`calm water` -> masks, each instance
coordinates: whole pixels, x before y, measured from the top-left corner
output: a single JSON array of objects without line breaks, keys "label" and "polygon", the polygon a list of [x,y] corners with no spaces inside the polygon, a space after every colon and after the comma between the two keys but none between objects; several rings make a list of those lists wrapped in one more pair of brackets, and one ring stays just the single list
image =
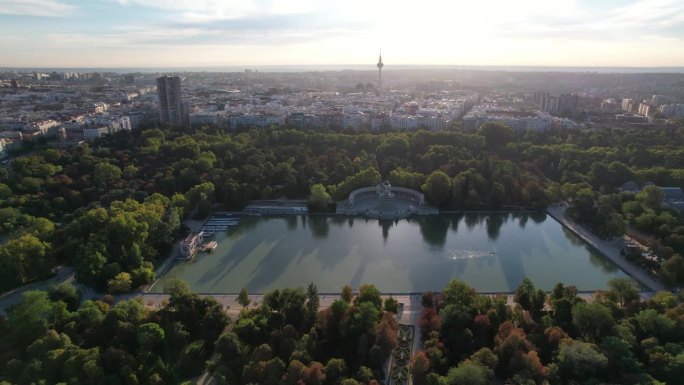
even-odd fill
[{"label": "calm water", "polygon": [[235,293],[246,286],[251,294],[277,288],[303,287],[313,281],[321,293],[337,293],[343,285],[348,284],[355,288],[364,283],[372,283],[384,292],[404,293],[441,290],[453,278],[461,279],[481,292],[514,291],[524,277],[530,277],[538,287],[549,290],[558,282],[575,285],[581,290],[605,289],[610,278],[627,276],[619,268],[604,258],[552,218],[542,214],[467,214],[463,215],[444,215],[391,222],[332,216],[246,217],[239,226],[223,234],[217,234],[218,247],[213,254],[199,253],[194,261],[177,263],[151,290],[161,292],[166,278],[177,277],[186,280],[194,291]]}]

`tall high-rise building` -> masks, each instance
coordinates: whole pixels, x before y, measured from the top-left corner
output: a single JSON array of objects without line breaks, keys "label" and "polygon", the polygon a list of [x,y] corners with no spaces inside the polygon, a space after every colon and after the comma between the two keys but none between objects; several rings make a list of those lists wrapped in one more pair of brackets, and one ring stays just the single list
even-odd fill
[{"label": "tall high-rise building", "polygon": [[181,89],[180,78],[176,76],[171,77],[167,76],[156,78],[157,82],[157,89],[159,98],[160,114],[160,121],[163,123],[168,123],[176,125],[182,125],[184,121],[183,116],[183,106],[181,94]]},{"label": "tall high-rise building", "polygon": [[578,95],[574,94],[562,94],[559,99],[558,108],[558,112],[562,114],[566,114],[571,115],[576,113],[578,109],[579,99]]},{"label": "tall high-rise building", "polygon": [[379,79],[378,88],[381,89],[382,87],[382,69],[384,65],[382,61],[382,58],[381,53],[380,51],[379,60],[377,64],[377,68],[379,69]]}]

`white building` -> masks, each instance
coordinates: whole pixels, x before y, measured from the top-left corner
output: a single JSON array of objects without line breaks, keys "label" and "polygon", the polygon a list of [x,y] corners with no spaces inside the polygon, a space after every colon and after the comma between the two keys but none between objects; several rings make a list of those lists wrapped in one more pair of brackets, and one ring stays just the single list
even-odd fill
[{"label": "white building", "polygon": [[493,122],[504,124],[516,131],[523,131],[527,130],[542,131],[550,129],[554,123],[554,119],[549,114],[540,112],[534,113],[527,113],[498,111],[494,112],[479,114],[468,114],[463,119],[463,129],[472,131],[476,130],[483,124]]},{"label": "white building", "polygon": [[202,111],[204,112],[197,112],[189,114],[190,125],[197,126],[207,125],[216,126],[222,125],[225,120],[225,118],[223,114],[219,112]]},{"label": "white building", "polygon": [[249,114],[247,115],[233,115],[228,118],[228,124],[231,129],[235,129],[239,127],[251,127],[264,128],[274,126],[279,126],[284,124],[285,120],[284,116],[258,115]]},{"label": "white building", "polygon": [[369,116],[361,112],[355,113],[343,114],[342,122],[343,128],[362,129],[366,128],[369,123]]},{"label": "white building", "polygon": [[418,127],[424,127],[430,130],[443,130],[446,126],[446,122],[442,118],[434,116],[417,116],[417,123]]},{"label": "white building", "polygon": [[655,106],[651,104],[646,102],[643,102],[639,104],[638,110],[638,114],[647,117],[651,117],[655,114],[656,110]]},{"label": "white building", "polygon": [[83,131],[83,135],[84,139],[92,139],[99,138],[106,134],[110,133],[109,127],[104,126],[101,126],[97,127],[92,127],[84,128]]},{"label": "white building", "polygon": [[[83,135],[84,139],[92,139],[99,138],[107,134],[112,134],[121,131],[131,131],[131,122],[129,116],[124,116],[96,115],[98,116],[93,116],[86,119],[86,123],[82,125]],[[79,123],[70,123],[65,125],[65,129],[70,130],[78,129]]]},{"label": "white building", "polygon": [[50,129],[58,127],[60,123],[54,120],[42,120],[24,124],[23,130],[28,131],[40,131],[43,135],[47,134]]},{"label": "white building", "polygon": [[185,239],[181,242],[179,247],[180,251],[181,258],[186,259],[190,259],[200,250],[202,243],[204,239],[204,234],[200,232],[201,233],[192,233]]},{"label": "white building", "polygon": [[412,130],[418,128],[418,120],[415,116],[405,115],[397,115],[393,114],[391,118],[391,123],[392,129],[401,130]]}]

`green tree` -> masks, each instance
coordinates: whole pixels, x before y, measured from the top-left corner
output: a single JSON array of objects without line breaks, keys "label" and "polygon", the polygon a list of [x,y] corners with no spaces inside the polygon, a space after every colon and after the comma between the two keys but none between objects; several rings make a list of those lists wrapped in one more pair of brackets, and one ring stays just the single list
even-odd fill
[{"label": "green tree", "polygon": [[398,310],[399,304],[397,300],[390,296],[390,297],[385,300],[384,303],[384,310],[392,313],[397,314]]},{"label": "green tree", "polygon": [[149,267],[141,267],[131,270],[132,287],[139,287],[143,285],[149,284],[153,282],[156,275],[154,271]]},{"label": "green tree", "polygon": [[450,369],[445,378],[445,385],[458,385],[462,384],[477,385],[489,385],[493,377],[493,371],[477,363],[468,360],[463,362],[462,362],[456,367]]},{"label": "green tree", "polygon": [[93,173],[93,179],[95,184],[102,188],[106,189],[112,186],[116,182],[121,179],[122,173],[121,169],[114,165],[104,162],[96,164]]},{"label": "green tree", "polygon": [[289,385],[295,385],[300,383],[303,374],[307,367],[300,361],[295,359],[291,361],[286,371],[286,373],[283,379],[284,384]]},{"label": "green tree", "polygon": [[442,171],[433,171],[427,178],[425,183],[421,187],[430,203],[438,207],[446,203],[450,199],[451,193],[451,180],[447,174]]},{"label": "green tree", "polygon": [[546,299],[546,295],[542,289],[536,289],[534,285],[530,279],[526,277],[518,287],[515,293],[515,301],[524,309],[530,312],[535,319],[539,319],[542,313]]},{"label": "green tree", "polygon": [[329,186],[328,190],[330,191],[332,197],[336,200],[343,200],[354,190],[363,187],[367,187],[376,185],[380,182],[381,176],[379,172],[374,168],[370,167],[360,171],[354,175],[348,176],[341,182],[334,186]]},{"label": "green tree", "polygon": [[607,372],[618,374],[623,377],[627,374],[632,373],[638,373],[642,370],[643,366],[638,359],[632,350],[632,346],[627,342],[617,337],[609,336],[604,339],[600,345],[600,349],[607,358],[608,359],[607,368]]},{"label": "green tree", "polygon": [[557,376],[565,383],[572,383],[572,380],[583,383],[599,378],[608,365],[608,360],[606,356],[599,351],[596,345],[580,341],[565,340],[560,343],[557,355],[553,362],[557,365]]},{"label": "green tree", "polygon": [[636,197],[644,206],[653,210],[659,210],[664,198],[664,194],[660,188],[660,187],[653,185],[645,186],[642,192],[638,193]]},{"label": "green tree", "polygon": [[369,302],[375,306],[378,311],[382,309],[382,302],[381,293],[374,285],[368,284],[364,284],[359,287],[359,293],[354,301],[357,305],[365,302]]},{"label": "green tree", "polygon": [[378,322],[380,312],[376,306],[370,301],[362,301],[356,308],[354,314],[348,317],[342,327],[344,337],[351,340],[356,340],[373,328]]},{"label": "green tree", "polygon": [[609,309],[597,302],[588,303],[580,302],[573,306],[572,313],[573,324],[584,338],[589,340],[598,342],[605,336],[609,335],[612,331],[615,323]]},{"label": "green tree", "polygon": [[416,190],[420,190],[422,185],[425,181],[426,178],[424,174],[415,172],[411,172],[402,168],[398,168],[390,172],[389,179],[392,184],[397,186],[404,187]]},{"label": "green tree", "polygon": [[0,246],[0,292],[7,290],[25,283],[29,280],[46,277],[49,274],[53,261],[50,254],[50,245],[31,234],[24,234],[18,238],[9,240],[4,244]]},{"label": "green tree", "polygon": [[341,299],[347,303],[351,303],[353,298],[353,292],[352,288],[348,285],[346,285],[342,288],[341,295]]},{"label": "green tree", "polygon": [[114,278],[108,281],[108,288],[109,292],[114,293],[125,293],[130,291],[132,286],[132,282],[130,274],[126,272],[122,272],[118,274]]},{"label": "green tree", "polygon": [[470,356],[470,360],[476,363],[478,363],[492,370],[496,369],[498,365],[498,357],[493,353],[491,349],[485,347],[480,349],[474,353]]},{"label": "green tree", "polygon": [[193,186],[186,194],[190,207],[197,208],[197,217],[202,218],[208,216],[211,211],[215,198],[215,188],[213,183],[209,182],[204,183]]},{"label": "green tree", "polygon": [[639,335],[644,338],[652,336],[664,341],[670,340],[674,337],[672,333],[676,326],[676,322],[663,314],[659,314],[655,309],[646,309],[641,311],[634,316],[634,320],[638,326]]},{"label": "green tree", "polygon": [[141,348],[145,351],[150,352],[152,351],[163,342],[165,335],[164,331],[157,323],[151,322],[143,324],[138,327],[138,342]]},{"label": "green tree", "polygon": [[280,380],[285,372],[285,364],[280,358],[276,357],[266,362],[264,365],[262,373],[262,379],[260,382],[265,385],[276,385],[280,384]]},{"label": "green tree", "polygon": [[330,195],[326,190],[325,186],[322,184],[313,184],[310,189],[309,201],[309,205],[312,209],[317,210],[325,210],[330,200]]},{"label": "green tree", "polygon": [[478,134],[484,137],[485,141],[485,146],[489,148],[495,148],[506,145],[508,143],[514,138],[514,133],[511,127],[500,123],[484,123],[478,130]]},{"label": "green tree", "polygon": [[369,368],[365,366],[360,366],[356,373],[355,378],[359,381],[365,384],[369,382],[373,377],[372,369]]},{"label": "green tree", "polygon": [[170,278],[164,282],[164,292],[169,294],[173,297],[177,298],[181,298],[187,295],[190,291],[189,287],[186,281],[178,278]]},{"label": "green tree", "polygon": [[664,280],[667,284],[672,285],[676,283],[680,283],[684,282],[684,258],[678,254],[675,254],[664,262],[661,266],[661,269]]},{"label": "green tree", "polygon": [[318,293],[317,287],[312,282],[308,285],[306,294],[307,298],[306,303],[306,309],[308,321],[312,324],[315,320],[317,312],[318,314],[320,303],[320,299]]},{"label": "green tree", "polygon": [[445,305],[456,305],[464,309],[466,312],[470,312],[475,299],[476,293],[474,289],[462,281],[455,279],[449,282],[449,283],[442,293],[443,300]]},{"label": "green tree", "polygon": [[216,352],[220,354],[222,360],[235,360],[242,352],[242,348],[241,343],[237,335],[231,331],[227,333],[223,333],[215,342]]},{"label": "green tree", "polygon": [[53,325],[52,313],[53,307],[45,291],[27,291],[22,296],[22,301],[8,311],[7,322],[9,333],[8,338],[17,346],[28,346],[37,338],[45,333]]},{"label": "green tree", "polygon": [[247,307],[250,303],[251,301],[248,294],[247,288],[243,287],[240,292],[237,299],[238,303],[243,307]]},{"label": "green tree", "polygon": [[63,301],[67,306],[70,311],[75,311],[79,307],[81,299],[81,292],[72,284],[67,282],[59,285],[53,285],[48,288],[48,295],[50,300],[54,302],[59,301]]},{"label": "green tree", "polygon": [[607,298],[623,306],[638,300],[640,298],[638,289],[633,280],[629,278],[613,278],[608,281],[609,290],[606,294]]},{"label": "green tree", "polygon": [[347,372],[347,365],[343,359],[335,358],[331,358],[325,366],[326,383],[335,385],[339,383],[346,374]]}]

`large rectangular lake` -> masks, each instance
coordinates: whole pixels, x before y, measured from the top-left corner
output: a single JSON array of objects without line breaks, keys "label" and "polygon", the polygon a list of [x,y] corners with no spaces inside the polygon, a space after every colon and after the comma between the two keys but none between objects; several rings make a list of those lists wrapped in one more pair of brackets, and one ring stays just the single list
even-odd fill
[{"label": "large rectangular lake", "polygon": [[526,276],[531,278],[537,287],[549,290],[558,282],[577,286],[581,290],[605,289],[610,278],[625,277],[625,273],[552,218],[542,213],[532,214],[477,214],[443,215],[388,222],[338,216],[244,217],[240,225],[214,237],[219,247],[211,254],[199,253],[193,261],[179,262],[152,288],[152,292],[162,292],[165,279],[176,277],[185,279],[193,290],[203,293],[237,293],[245,286],[251,294],[284,287],[304,287],[313,281],[321,293],[338,293],[343,285],[350,284],[354,289],[365,283],[372,283],[385,293],[399,293],[441,291],[449,281],[456,278],[464,281],[481,292],[512,292]]}]

